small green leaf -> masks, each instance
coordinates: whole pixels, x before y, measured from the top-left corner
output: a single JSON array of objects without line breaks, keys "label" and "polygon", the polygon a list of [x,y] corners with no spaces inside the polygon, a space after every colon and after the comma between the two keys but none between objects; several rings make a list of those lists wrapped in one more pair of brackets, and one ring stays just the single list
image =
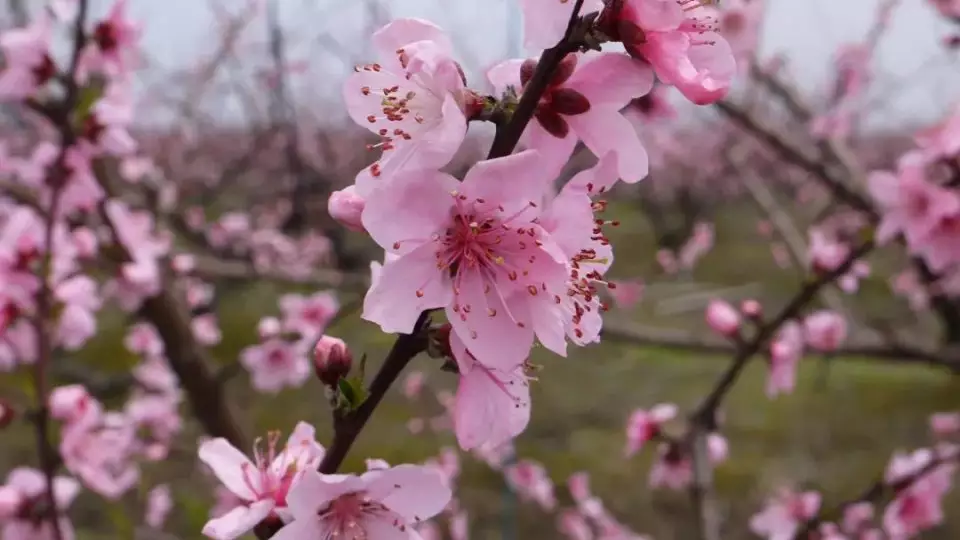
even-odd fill
[{"label": "small green leaf", "polygon": [[341,379],[338,384],[341,399],[338,405],[348,412],[353,411],[360,407],[367,398],[367,391],[364,385],[363,379],[358,376]]}]

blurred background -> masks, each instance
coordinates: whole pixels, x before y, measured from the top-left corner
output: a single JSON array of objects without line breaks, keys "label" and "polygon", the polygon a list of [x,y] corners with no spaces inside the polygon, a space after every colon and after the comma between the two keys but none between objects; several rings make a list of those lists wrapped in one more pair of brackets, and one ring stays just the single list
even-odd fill
[{"label": "blurred background", "polygon": [[[694,107],[668,89],[660,89],[671,112],[658,119],[647,102],[630,111],[651,155],[652,173],[644,182],[616,190],[606,215],[622,223],[609,234],[617,252],[611,275],[638,298],[619,298],[606,321],[609,334],[602,345],[576,350],[566,359],[537,353],[532,361],[544,367],[534,387],[532,426],[516,441],[516,456],[545,464],[562,503],[570,502],[562,485],[573,472],[589,471],[595,492],[625,524],[661,540],[695,538],[688,495],[646,487],[652,451],[623,460],[624,425],[631,411],[668,401],[689,409],[712,385],[730,356],[702,345],[704,307],[711,298],[757,299],[772,311],[795,295],[807,272],[807,230],[830,206],[802,169],[780,159],[753,136],[735,129],[715,107]],[[328,194],[345,186],[374,156],[364,149],[370,134],[348,120],[340,99],[341,83],[354,65],[375,59],[368,35],[393,18],[409,16],[428,18],[451,32],[471,88],[489,92],[483,71],[505,58],[524,56],[517,0],[471,2],[444,0],[129,0],[133,18],[144,21],[143,62],[137,81],[137,133],[143,155],[177,191],[177,212],[201,207],[210,222],[266,207],[286,234],[324,236],[329,242],[321,267],[365,279],[370,263],[383,255],[372,242],[333,223],[325,211]],[[750,538],[746,524],[768,494],[784,485],[823,490],[828,504],[853,497],[878,477],[893,451],[929,444],[927,417],[933,412],[960,409],[960,380],[944,369],[896,359],[842,355],[803,360],[795,393],[769,400],[764,393],[765,365],[755,361],[724,407],[723,433],[730,441],[730,460],[718,468],[716,483],[732,539]],[[868,86],[849,103],[849,145],[864,169],[891,168],[917,130],[941,119],[960,100],[960,58],[949,40],[959,31],[923,0],[896,2],[886,28],[876,24],[881,0],[766,0],[756,46],[748,47],[743,76],[729,99],[804,147],[814,147],[813,124],[836,109],[836,88],[845,71],[838,50],[869,42]],[[415,400],[392,394],[349,457],[346,470],[360,471],[367,456],[394,463],[419,462],[456,443],[444,422],[442,401],[456,381],[433,361],[420,359],[414,369],[425,374],[427,387]],[[890,331],[922,345],[935,343],[937,317],[910,308],[909,299],[895,293],[894,279],[905,267],[894,249],[876,256],[856,295],[828,292],[816,304],[845,313],[852,326],[851,341],[876,345]],[[465,454],[459,491],[474,539],[558,538],[554,514],[511,494],[498,471]],[[327,290],[321,279],[293,285],[220,270],[212,310],[218,318],[223,339],[213,349],[219,363],[234,364],[242,350],[256,341],[256,324],[282,293]],[[212,481],[194,474],[198,426],[190,425],[169,460],[145,467],[143,486],[169,482],[176,503],[168,529],[172,538],[198,538],[212,501]],[[329,413],[317,381],[272,396],[255,393],[241,369],[227,387],[252,433],[290,429],[299,419],[314,423],[327,441]],[[74,508],[80,539],[137,537],[137,503],[124,500],[104,508],[100,499],[84,496]],[[123,314],[106,312],[99,337],[69,360],[107,377],[128,371],[138,359],[123,348]],[[360,289],[334,286],[345,312],[328,330],[376,362],[392,342],[356,313]],[[803,98],[809,117],[790,115],[750,67],[760,65]],[[33,457],[31,433],[25,428],[2,433],[0,471]],[[471,137],[449,169],[458,173],[485,154],[493,130],[471,125]],[[5,0],[4,24],[11,26],[36,11],[29,0]],[[958,521],[923,538],[960,539]],[[4,130],[29,122],[17,110],[4,110]],[[589,152],[579,152],[564,177],[593,163]],[[960,518],[960,498],[953,496],[951,514]],[[110,5],[94,0],[95,14],[102,15]],[[188,226],[176,241],[190,247]],[[5,375],[3,385],[21,384]]]}]

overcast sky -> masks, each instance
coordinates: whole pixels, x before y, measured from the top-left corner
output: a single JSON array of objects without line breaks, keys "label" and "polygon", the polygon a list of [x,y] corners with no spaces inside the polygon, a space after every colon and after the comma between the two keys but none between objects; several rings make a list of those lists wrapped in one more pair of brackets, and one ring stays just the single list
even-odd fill
[{"label": "overcast sky", "polygon": [[[876,67],[880,83],[873,91],[885,100],[878,116],[887,124],[907,119],[922,120],[937,116],[960,94],[960,57],[946,53],[940,42],[950,32],[949,25],[938,18],[925,0],[902,0],[880,49]],[[831,73],[828,61],[839,44],[861,39],[872,23],[879,0],[767,0],[769,7],[763,39],[764,55],[782,52],[788,56],[793,74],[806,89],[816,89]],[[324,75],[322,84],[315,78],[310,81],[311,91],[334,98],[339,94],[337,81],[366,52],[362,29],[372,13],[364,0],[271,0],[279,3],[281,17],[291,34],[290,59],[307,61]],[[416,16],[431,19],[455,34],[462,57],[473,73],[505,57],[511,44],[508,20],[518,0],[380,0],[383,7],[378,17]],[[151,74],[189,65],[199,52],[212,50],[218,32],[206,0],[130,0],[135,16],[146,22],[145,50],[164,70],[151,70]],[[262,23],[250,30],[248,43],[266,39]],[[253,44],[242,52],[256,57],[260,50]],[[222,5],[241,5],[247,0],[219,0]],[[343,57],[353,53],[353,59]]]}]

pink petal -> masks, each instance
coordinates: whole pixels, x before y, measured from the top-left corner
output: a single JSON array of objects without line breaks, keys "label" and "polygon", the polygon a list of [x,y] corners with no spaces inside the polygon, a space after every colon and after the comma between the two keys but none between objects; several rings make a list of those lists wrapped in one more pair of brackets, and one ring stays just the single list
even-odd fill
[{"label": "pink petal", "polygon": [[383,60],[396,59],[397,55],[396,51],[409,44],[420,41],[434,41],[446,54],[451,55],[453,51],[453,47],[449,37],[443,29],[429,21],[417,18],[403,18],[393,20],[375,32],[372,39],[374,45]]},{"label": "pink petal", "polygon": [[501,212],[508,217],[528,209],[532,211],[531,219],[537,213],[529,203],[540,204],[548,187],[554,179],[540,165],[541,156],[536,150],[527,150],[509,156],[477,162],[467,173],[462,184],[462,193],[472,199],[484,199],[492,205],[502,206]]},{"label": "pink petal", "polygon": [[[484,445],[497,446],[515,437],[525,429],[530,419],[529,387],[524,377],[516,372],[508,375],[497,371],[496,375],[482,366],[478,365],[473,369],[460,377],[454,412],[455,431],[461,448],[468,450]],[[510,393],[506,392],[503,388],[509,389]]]},{"label": "pink petal", "polygon": [[426,520],[440,513],[448,504],[452,495],[451,491],[445,484],[439,471],[428,467],[409,465],[400,465],[389,469],[374,471],[364,474],[365,479],[370,474],[373,479],[366,490],[370,497],[382,503],[389,509],[411,522]]},{"label": "pink petal", "polygon": [[[432,235],[447,226],[454,202],[450,192],[457,189],[459,184],[453,177],[437,171],[406,171],[395,176],[381,189],[372,194],[367,200],[362,218],[364,227],[375,241],[388,251],[401,252],[414,248],[424,242],[430,241]],[[400,247],[394,247],[399,241]]]},{"label": "pink petal", "polygon": [[618,173],[626,183],[634,183],[646,177],[649,171],[648,157],[633,125],[619,113],[618,109],[607,106],[592,108],[588,114],[569,117],[568,121],[586,146],[597,156],[603,156],[609,152],[616,152]]},{"label": "pink petal", "polygon": [[578,91],[590,100],[591,107],[608,105],[622,110],[631,100],[648,94],[653,89],[654,73],[648,64],[634,59],[624,53],[603,53],[586,62],[582,62],[566,85]]},{"label": "pink petal", "polygon": [[556,0],[521,0],[521,9],[523,14],[524,32],[524,46],[529,49],[541,50],[550,48],[557,44],[563,37],[570,19],[575,2],[571,1],[563,2]]},{"label": "pink petal", "polygon": [[383,266],[376,284],[368,292],[364,300],[363,318],[380,325],[383,331],[389,333],[407,333],[412,331],[417,319],[422,311],[449,305],[452,300],[452,291],[449,275],[437,269],[436,252],[434,244],[425,244],[415,250]]},{"label": "pink petal", "polygon": [[493,86],[497,95],[503,94],[508,86],[513,86],[517,92],[521,91],[520,69],[524,61],[523,59],[510,59],[495,65],[486,72],[487,79]]},{"label": "pink petal", "polygon": [[224,438],[217,438],[203,442],[199,448],[199,459],[210,467],[219,480],[232,492],[241,498],[252,502],[257,498],[249,486],[244,474],[244,467],[255,469],[253,463],[242,453],[234,447]]},{"label": "pink petal", "polygon": [[249,532],[259,523],[270,514],[275,505],[273,499],[258,501],[249,506],[238,506],[226,514],[218,518],[208,521],[204,527],[202,533],[215,540],[233,540],[240,537]]},{"label": "pink petal", "polygon": [[[473,355],[484,365],[506,369],[511,369],[523,362],[527,357],[533,342],[534,332],[529,320],[529,312],[511,313],[504,305],[494,287],[490,287],[489,292],[484,292],[487,284],[477,271],[460,271],[459,294],[455,300],[459,307],[459,312],[454,310],[454,305],[446,308],[447,317],[456,332]],[[519,321],[514,319],[511,315],[518,317]],[[517,322],[524,323],[522,328]]]}]

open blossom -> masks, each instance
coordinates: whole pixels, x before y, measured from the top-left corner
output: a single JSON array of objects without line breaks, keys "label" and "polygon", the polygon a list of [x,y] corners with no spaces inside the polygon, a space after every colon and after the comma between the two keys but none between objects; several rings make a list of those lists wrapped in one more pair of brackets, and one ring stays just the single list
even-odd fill
[{"label": "open blossom", "polygon": [[[940,159],[949,158],[960,154],[960,104],[957,104],[947,118],[941,123],[921,131],[915,135],[915,140],[927,159],[933,161]],[[960,18],[960,0],[939,0],[943,3],[952,2],[958,18]]]},{"label": "open blossom", "polygon": [[373,44],[381,62],[360,67],[345,81],[343,93],[349,115],[356,123],[382,138],[380,146],[384,154],[377,162],[362,171],[357,178],[357,195],[364,198],[382,182],[376,180],[408,168],[438,168],[447,164],[461,145],[467,131],[467,121],[464,112],[464,93],[465,83],[461,68],[452,58],[452,43],[442,29],[427,21],[416,19],[397,19],[374,33]]},{"label": "open blossom", "polygon": [[942,499],[951,486],[951,478],[956,468],[956,464],[947,464],[931,467],[934,454],[930,450],[921,449],[908,454],[898,453],[892,458],[885,475],[886,482],[894,487],[897,493],[895,499],[886,507],[882,518],[884,530],[893,538],[910,538],[925,530],[939,525],[944,519]]},{"label": "open blossom", "polygon": [[460,447],[466,451],[484,446],[499,446],[513,439],[527,427],[530,417],[530,392],[529,385],[522,364],[506,371],[488,367],[477,361],[467,349],[463,340],[453,331],[450,337],[450,346],[459,368],[460,378],[453,408],[454,430]]},{"label": "open blossom", "polygon": [[402,465],[391,468],[369,471],[361,475],[323,475],[313,470],[306,472],[290,490],[287,500],[293,520],[273,536],[274,540],[302,540],[308,538],[340,538],[399,539],[412,537],[414,526],[440,513],[450,501],[451,492],[444,484],[441,476],[434,468],[409,465]]},{"label": "open blossom", "polygon": [[821,504],[821,497],[819,493],[811,491],[802,493],[798,493],[788,490],[783,490],[774,499],[769,502],[763,511],[753,516],[750,521],[750,528],[752,532],[769,540],[792,540],[799,529],[806,521],[816,516]]},{"label": "open blossom", "polygon": [[136,485],[140,477],[139,469],[134,459],[136,436],[134,427],[124,415],[114,412],[107,412],[97,418],[88,417],[82,421],[68,422],[63,427],[59,450],[66,468],[80,479],[87,488],[109,499],[116,499]]},{"label": "open blossom", "polygon": [[678,412],[677,406],[673,404],[658,404],[649,410],[639,409],[635,410],[628,419],[626,430],[627,442],[625,450],[625,456],[629,457],[639,452],[643,445],[659,436],[662,425],[676,417]]},{"label": "open blossom", "polygon": [[554,494],[554,485],[543,465],[531,460],[522,460],[505,468],[504,475],[511,488],[524,500],[535,501],[544,511],[552,511],[556,505],[556,500]]},{"label": "open blossom", "polygon": [[649,62],[660,80],[676,87],[689,100],[698,104],[713,103],[726,95],[736,71],[736,62],[729,43],[718,32],[713,10],[699,0],[619,0],[617,8],[601,17],[601,24],[609,35],[618,37],[631,55]]},{"label": "open blossom", "polygon": [[114,77],[128,73],[134,68],[137,57],[137,46],[141,33],[141,26],[127,18],[126,13],[128,0],[115,0],[106,18],[98,23],[94,29],[91,41],[82,54],[79,70],[81,76],[85,76],[92,71],[99,71],[110,77]]},{"label": "open blossom", "polygon": [[820,352],[832,352],[838,349],[847,336],[847,326],[846,319],[840,314],[830,311],[822,310],[807,316],[803,323],[806,342],[812,348]]},{"label": "open blossom", "polygon": [[[20,467],[9,472],[4,485],[0,485],[0,504],[9,505],[16,510],[9,517],[0,512],[0,538],[7,540],[54,540],[58,538],[52,527],[47,502],[47,483],[45,475],[40,471],[32,468]],[[80,491],[80,483],[69,477],[58,476],[54,478],[53,493],[58,512],[59,540],[71,540],[75,538],[74,528],[66,515],[66,511]]]},{"label": "open blossom", "polygon": [[878,171],[871,173],[868,179],[868,187],[872,196],[880,205],[883,211],[881,223],[877,231],[878,241],[882,243],[891,240],[899,233],[903,233],[910,247],[914,252],[921,248],[936,228],[941,220],[960,213],[960,199],[955,192],[936,185],[927,180],[924,161],[914,154],[909,154],[900,159],[897,173]]},{"label": "open blossom", "polygon": [[305,338],[314,338],[319,336],[339,310],[339,303],[332,292],[319,292],[311,296],[304,296],[296,294],[286,294],[280,298],[279,303],[283,316],[282,324],[285,330],[297,332]]},{"label": "open blossom", "polygon": [[368,199],[363,224],[377,243],[400,256],[383,267],[377,283],[366,293],[363,317],[380,325],[385,332],[411,332],[421,312],[434,308],[445,308],[449,322],[479,362],[509,372],[525,360],[533,344],[534,334],[547,349],[566,355],[565,322],[568,316],[562,300],[568,291],[566,257],[538,223],[539,207],[550,178],[540,166],[537,151],[526,151],[511,156],[479,162],[468,173],[462,183],[443,173],[429,171],[402,173]]},{"label": "open blossom", "polygon": [[[634,183],[647,176],[649,169],[648,158],[635,128],[621,112],[632,100],[649,92],[653,85],[653,75],[647,66],[621,53],[604,53],[591,57],[571,53],[564,58],[538,103],[534,118],[526,127],[522,140],[528,148],[539,150],[543,161],[556,175],[572,154],[579,140],[599,158],[611,152],[615,155],[616,170],[625,182]],[[533,76],[537,61],[530,59],[525,61],[509,60],[488,70],[488,78],[499,92],[512,85],[520,94]]]},{"label": "open blossom", "polygon": [[28,27],[5,30],[0,37],[0,48],[3,54],[4,66],[0,72],[0,101],[22,99],[30,96],[57,74],[57,68],[49,54],[51,35],[51,20],[45,16],[41,16]]},{"label": "open blossom", "polygon": [[278,337],[267,340],[260,344],[248,347],[241,352],[240,362],[250,373],[253,387],[262,392],[276,393],[285,387],[299,387],[309,378],[312,371],[310,362],[308,358],[307,342],[303,340],[291,343]]},{"label": "open blossom", "polygon": [[206,441],[199,447],[199,459],[210,467],[217,477],[243,504],[208,522],[203,529],[203,535],[219,540],[231,540],[239,537],[253,529],[258,523],[272,514],[289,519],[287,498],[292,485],[307,471],[313,472],[323,458],[324,448],[315,441],[315,428],[301,421],[295,428],[282,451],[277,452],[279,433],[273,433],[268,437],[266,454],[261,453],[259,446],[254,448],[254,462],[248,458],[222,437]]},{"label": "open blossom", "polygon": [[[659,443],[658,449],[658,455],[650,469],[648,482],[651,488],[665,487],[674,490],[680,490],[689,486],[693,479],[693,464],[690,454],[675,441]],[[726,460],[728,453],[728,444],[725,438],[717,433],[710,433],[707,437],[706,441],[708,457],[711,465],[716,465]]]}]

